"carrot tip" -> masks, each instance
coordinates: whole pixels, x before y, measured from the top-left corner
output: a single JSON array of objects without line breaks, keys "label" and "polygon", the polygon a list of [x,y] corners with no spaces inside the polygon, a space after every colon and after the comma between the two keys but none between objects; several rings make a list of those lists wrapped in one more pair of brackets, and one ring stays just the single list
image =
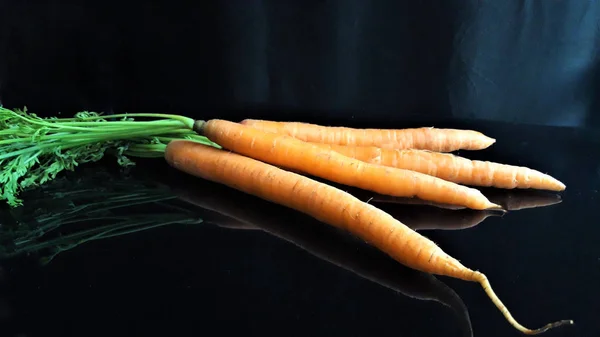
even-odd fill
[{"label": "carrot tip", "polygon": [[487,138],[482,148],[487,148],[491,146],[496,143],[496,140],[497,139],[486,136],[485,137]]},{"label": "carrot tip", "polygon": [[565,325],[570,325],[574,324],[573,320],[563,320],[547,324],[541,328],[535,329],[529,329],[523,326],[516,321],[505,306],[494,292],[486,276],[482,273],[478,271],[471,271],[470,273],[469,279],[480,283],[484,290],[488,296],[512,326],[521,332],[528,335],[536,335],[557,327]]},{"label": "carrot tip", "polygon": [[486,208],[487,210],[498,211],[507,212],[501,205],[493,203],[490,203],[488,207]]},{"label": "carrot tip", "polygon": [[551,323],[550,323],[541,328],[533,330],[527,330],[523,331],[525,334],[530,335],[535,335],[543,333],[553,328],[554,328],[565,325],[573,325],[575,321],[571,320],[563,320]]}]

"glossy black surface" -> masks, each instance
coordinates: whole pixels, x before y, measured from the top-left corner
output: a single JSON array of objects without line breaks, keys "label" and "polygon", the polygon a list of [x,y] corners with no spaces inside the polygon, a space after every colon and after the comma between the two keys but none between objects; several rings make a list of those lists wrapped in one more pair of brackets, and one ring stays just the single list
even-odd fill
[{"label": "glossy black surface", "polygon": [[[298,213],[224,187],[177,173],[160,160],[140,160],[137,167],[122,173],[109,158],[102,164],[83,167],[44,187],[24,194],[26,206],[16,209],[1,208],[0,247],[0,336],[439,336],[521,336],[505,320],[477,284],[424,274],[407,269],[357,239]],[[459,153],[467,157],[527,166],[549,173],[567,184],[565,193],[481,189],[493,200],[512,210],[503,216],[493,213],[447,209],[381,199],[371,201],[439,244],[442,248],[465,264],[487,274],[496,292],[520,322],[531,328],[559,319],[575,319],[575,325],[546,332],[546,336],[599,336],[600,250],[597,210],[600,205],[600,136],[599,130],[468,122],[426,122],[430,125],[476,128],[499,140],[488,150]],[[371,199],[372,193],[352,190],[362,198]]]}]

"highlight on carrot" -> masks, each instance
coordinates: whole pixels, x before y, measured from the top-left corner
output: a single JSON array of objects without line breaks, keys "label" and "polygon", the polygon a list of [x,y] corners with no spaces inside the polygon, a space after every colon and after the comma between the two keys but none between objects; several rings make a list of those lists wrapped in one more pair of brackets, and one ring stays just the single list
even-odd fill
[{"label": "highlight on carrot", "polygon": [[190,141],[174,140],[167,145],[165,152],[165,160],[176,169],[194,176],[225,185],[238,190],[298,211],[327,224],[347,231],[387,254],[392,258],[406,266],[423,272],[456,278],[479,283],[492,301],[512,326],[525,334],[537,334],[565,324],[574,324],[571,320],[558,321],[533,330],[523,326],[515,320],[494,292],[486,276],[480,272],[466,267],[427,238],[414,231],[387,213],[341,190],[301,175],[284,170],[267,163],[236,153]]},{"label": "highlight on carrot", "polygon": [[443,180],[432,176],[412,171],[386,167],[379,165],[366,163],[300,140],[286,135],[266,132],[244,125],[224,120],[214,119],[206,122],[202,121],[197,121],[194,129],[199,133],[227,150],[281,167],[291,169],[346,185],[353,186],[391,196],[415,196],[421,199],[443,203],[460,205],[479,210],[488,209],[500,209],[500,206],[490,202],[479,190]]},{"label": "highlight on carrot", "polygon": [[[198,207],[221,213],[224,219],[232,219],[250,228],[261,230],[277,238],[290,243],[304,250],[315,257],[351,272],[360,277],[408,297],[420,300],[431,300],[446,306],[452,310],[458,319],[465,336],[473,336],[471,321],[467,307],[455,291],[433,275],[405,267],[378,250],[331,226],[326,226],[312,218],[298,212],[244,193],[228,187],[204,180],[189,182],[184,178],[174,184],[174,190],[178,198]],[[182,183],[182,187],[176,186]]]},{"label": "highlight on carrot", "polygon": [[360,129],[345,127],[324,126],[315,124],[299,122],[285,122],[250,119],[244,119],[240,123],[268,132],[285,134],[307,142],[357,146],[374,146],[393,149],[423,149],[441,152],[452,152],[458,150],[481,150],[487,148],[496,142],[495,139],[474,130],[452,129],[445,129],[429,127],[398,129]]},{"label": "highlight on carrot", "polygon": [[556,191],[562,191],[566,188],[563,183],[551,176],[530,168],[487,161],[472,160],[454,154],[412,149],[401,150],[389,149],[371,146],[350,146],[316,143],[323,147],[365,162],[415,171],[441,178],[445,180],[465,185],[491,187],[510,189],[536,189]]}]

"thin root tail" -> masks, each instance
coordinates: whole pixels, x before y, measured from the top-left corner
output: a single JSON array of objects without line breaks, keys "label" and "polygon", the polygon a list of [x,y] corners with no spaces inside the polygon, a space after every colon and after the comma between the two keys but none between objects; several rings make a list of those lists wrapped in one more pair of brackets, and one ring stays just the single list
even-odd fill
[{"label": "thin root tail", "polygon": [[556,322],[550,323],[540,328],[536,329],[530,329],[523,326],[516,321],[512,316],[504,304],[500,300],[493,290],[486,276],[482,273],[475,271],[473,275],[474,280],[481,284],[481,285],[488,296],[494,304],[501,312],[510,324],[518,330],[525,334],[530,335],[536,335],[547,331],[554,328],[565,325],[572,325],[574,324],[573,320],[561,320]]}]

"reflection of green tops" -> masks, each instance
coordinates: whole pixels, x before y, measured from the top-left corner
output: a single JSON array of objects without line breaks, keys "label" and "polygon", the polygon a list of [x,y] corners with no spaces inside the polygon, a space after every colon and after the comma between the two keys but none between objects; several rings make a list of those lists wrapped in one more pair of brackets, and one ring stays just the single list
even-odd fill
[{"label": "reflection of green tops", "polygon": [[239,221],[297,246],[316,257],[399,294],[416,299],[437,301],[449,307],[455,314],[465,336],[472,336],[472,328],[468,311],[461,299],[454,291],[434,276],[405,267],[377,250],[334,228],[295,211],[240,192],[222,185],[174,171],[174,175],[183,179],[165,179],[154,171],[146,178],[113,173],[106,169],[90,166],[78,170],[35,189],[24,191],[23,196],[27,201],[24,205],[14,208],[3,205],[0,233],[0,258],[8,258],[23,254],[38,256],[43,264],[50,263],[56,255],[90,241],[114,237],[172,224],[193,225],[204,221],[197,218],[200,213],[209,220],[216,215],[205,214],[202,210],[217,213],[217,225],[224,219],[232,216]]},{"label": "reflection of green tops", "polygon": [[23,196],[27,201],[24,205],[13,208],[3,205],[0,233],[0,259],[18,255],[34,253],[42,254],[41,262],[48,263],[59,253],[76,247],[85,242],[117,236],[175,223],[195,224],[203,221],[194,216],[193,212],[177,206],[176,198],[165,185],[120,174],[113,174],[101,167],[84,168],[34,189],[24,191]]}]

